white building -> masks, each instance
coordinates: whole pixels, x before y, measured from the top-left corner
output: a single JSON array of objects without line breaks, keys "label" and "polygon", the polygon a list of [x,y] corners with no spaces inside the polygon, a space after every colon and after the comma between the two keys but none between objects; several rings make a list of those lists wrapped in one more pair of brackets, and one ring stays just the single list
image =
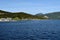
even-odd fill
[{"label": "white building", "polygon": [[0,21],[11,21],[13,19],[11,18],[0,18]]},{"label": "white building", "polygon": [[44,16],[44,18],[50,18],[48,16]]}]

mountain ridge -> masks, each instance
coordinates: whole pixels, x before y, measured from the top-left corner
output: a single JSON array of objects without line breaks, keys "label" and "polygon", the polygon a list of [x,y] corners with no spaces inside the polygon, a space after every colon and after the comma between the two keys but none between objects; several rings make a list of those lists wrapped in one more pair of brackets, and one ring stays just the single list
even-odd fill
[{"label": "mountain ridge", "polygon": [[[47,19],[46,17],[47,15],[48,19],[59,19],[60,19],[60,12],[54,12],[43,14],[44,13],[39,13],[35,15],[29,14],[30,13],[20,12],[9,12],[1,10],[0,11],[0,18],[8,18],[6,17],[11,18],[16,18],[23,19],[21,18],[26,19]],[[45,16],[45,17],[44,18],[44,16]]]},{"label": "mountain ridge", "polygon": [[8,12],[0,10],[0,18],[10,18],[17,19],[15,18],[22,19],[44,19],[46,18],[35,16],[37,15],[28,14],[30,13],[20,12],[15,12],[11,13],[13,12]]}]

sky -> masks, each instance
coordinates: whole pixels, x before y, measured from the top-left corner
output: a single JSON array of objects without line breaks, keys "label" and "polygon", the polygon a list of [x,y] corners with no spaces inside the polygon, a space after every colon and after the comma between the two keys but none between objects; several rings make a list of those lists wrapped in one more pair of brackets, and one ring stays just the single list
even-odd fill
[{"label": "sky", "polygon": [[56,12],[60,11],[60,0],[0,0],[0,10],[2,10],[12,12],[25,12],[31,14],[44,13],[44,14],[47,13],[52,12]]}]

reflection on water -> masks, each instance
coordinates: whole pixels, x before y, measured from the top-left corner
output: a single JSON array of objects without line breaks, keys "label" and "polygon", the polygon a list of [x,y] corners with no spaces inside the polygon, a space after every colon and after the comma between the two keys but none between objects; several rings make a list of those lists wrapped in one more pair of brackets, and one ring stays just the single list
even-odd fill
[{"label": "reflection on water", "polygon": [[22,20],[24,21],[11,22],[0,22],[0,40],[60,40],[60,20]]}]

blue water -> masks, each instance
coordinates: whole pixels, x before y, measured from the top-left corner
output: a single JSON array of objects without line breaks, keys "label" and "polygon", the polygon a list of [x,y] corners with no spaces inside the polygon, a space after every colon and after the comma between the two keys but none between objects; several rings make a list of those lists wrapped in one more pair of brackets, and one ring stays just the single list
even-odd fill
[{"label": "blue water", "polygon": [[60,20],[21,20],[23,21],[10,22],[0,22],[0,40],[60,40]]}]

